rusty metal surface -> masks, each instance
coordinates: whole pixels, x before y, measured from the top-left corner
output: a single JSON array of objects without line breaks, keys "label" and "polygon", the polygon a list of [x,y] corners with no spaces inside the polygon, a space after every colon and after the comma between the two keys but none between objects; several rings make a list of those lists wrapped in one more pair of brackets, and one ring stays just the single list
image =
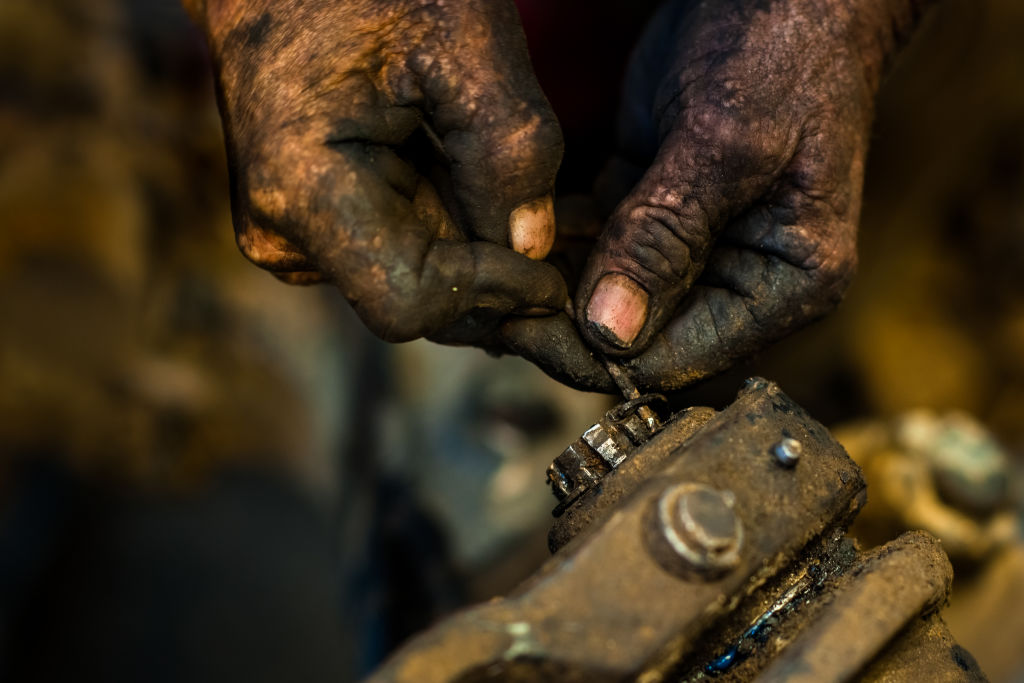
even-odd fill
[{"label": "rusty metal surface", "polygon": [[[549,547],[553,553],[563,546],[582,529],[586,528],[614,507],[617,502],[637,488],[648,476],[664,466],[666,460],[675,450],[667,448],[645,448],[642,456],[628,458],[613,471],[604,476],[599,485],[592,487],[580,496],[572,506],[562,510],[555,509],[557,515],[549,534]],[[716,415],[716,411],[707,407],[694,407],[674,416],[671,425],[672,432],[671,440],[681,445]]]},{"label": "rusty metal surface", "polygon": [[938,541],[923,532],[910,532],[863,556],[854,568],[843,576],[829,594],[827,608],[815,619],[806,619],[801,634],[781,652],[759,679],[768,682],[811,683],[852,680],[912,619],[932,612],[946,600],[952,578],[952,568]]},{"label": "rusty metal surface", "polygon": [[[630,679],[641,675],[655,681],[702,645],[702,634],[779,571],[793,563],[809,543],[845,525],[863,501],[864,485],[858,468],[824,429],[771,383],[754,379],[741,391],[735,402],[695,431],[688,420],[673,421],[631,457],[666,463],[609,511],[569,542],[530,580],[509,597],[464,611],[411,641],[376,673],[372,681],[535,680],[590,681]],[[668,486],[693,484],[733,494],[733,512],[744,528],[758,530],[744,539],[733,567],[715,576],[680,570],[677,556],[651,540],[663,532],[656,524],[658,502]],[[802,454],[794,467],[782,467],[772,450],[784,437],[800,441]]]},{"label": "rusty metal surface", "polygon": [[860,470],[828,432],[768,381],[753,378],[723,412],[698,407],[676,415],[644,445],[623,448],[620,461],[559,512],[549,539],[556,555],[510,596],[461,612],[408,643],[373,676],[371,682],[574,681],[789,681],[906,680],[985,681],[973,658],[954,641],[937,613],[947,598],[953,571],[939,542],[925,532],[910,532],[870,552],[860,552],[845,530],[864,501],[865,485]]},{"label": "rusty metal surface", "polygon": [[552,462],[547,471],[548,483],[559,502],[553,513],[557,517],[586,494],[594,490],[606,476],[621,466],[638,447],[643,445],[663,427],[661,421],[649,406],[651,402],[666,400],[662,395],[637,395],[609,411],[570,445]]},{"label": "rusty metal surface", "polygon": [[865,669],[856,676],[866,683],[902,683],[910,681],[927,681],[931,683],[973,683],[988,680],[971,653],[958,644],[940,615],[935,613],[923,618],[912,621],[901,636],[892,643]]}]

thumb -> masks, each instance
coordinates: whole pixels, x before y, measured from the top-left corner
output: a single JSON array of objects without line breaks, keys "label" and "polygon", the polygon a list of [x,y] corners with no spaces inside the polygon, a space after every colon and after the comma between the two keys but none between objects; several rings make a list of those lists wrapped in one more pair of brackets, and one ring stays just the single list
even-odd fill
[{"label": "thumb", "polygon": [[767,190],[776,174],[769,156],[745,139],[734,120],[724,119],[709,127],[708,122],[675,129],[666,137],[650,168],[613,212],[585,268],[575,302],[580,326],[588,342],[599,351],[616,356],[631,356],[641,352],[667,322],[702,271],[718,233],[730,219],[747,209],[756,197]]}]

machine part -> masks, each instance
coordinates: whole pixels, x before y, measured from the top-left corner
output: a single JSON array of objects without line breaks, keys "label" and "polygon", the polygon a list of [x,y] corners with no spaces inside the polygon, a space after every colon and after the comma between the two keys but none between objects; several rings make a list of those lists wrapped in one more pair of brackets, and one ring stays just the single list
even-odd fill
[{"label": "machine part", "polygon": [[939,613],[935,612],[922,618],[912,620],[905,629],[904,633],[858,674],[859,679],[866,681],[973,681],[986,680],[973,655],[956,641]]},{"label": "machine part", "polygon": [[945,550],[955,562],[980,563],[1021,539],[1021,519],[1012,495],[1009,456],[977,421],[961,413],[937,414],[923,410],[917,410],[888,421],[863,422],[840,428],[836,433],[853,458],[863,467],[872,487],[872,503],[853,527],[852,533],[862,541],[878,543],[903,530],[923,529],[941,539]]},{"label": "machine part", "polygon": [[[622,366],[616,362],[606,358],[604,362],[605,366],[613,380],[619,388],[627,402],[637,401],[643,397]],[[636,412],[643,422],[650,436],[660,428],[660,421],[656,415],[649,406],[641,404],[637,406]]]},{"label": "machine part", "polygon": [[802,452],[802,445],[800,441],[789,437],[785,437],[772,448],[772,452],[779,464],[785,467],[794,467],[798,461]]},{"label": "machine part", "polygon": [[[801,555],[810,542],[835,527],[844,525],[863,501],[863,482],[858,469],[828,434],[772,383],[753,380],[730,407],[710,417],[702,410],[674,419],[574,505],[589,508],[590,523],[585,529],[572,524],[576,537],[512,595],[466,611],[411,641],[377,675],[375,680],[446,681],[498,675],[539,679],[598,681],[668,671],[686,656],[704,648],[702,633],[733,610],[736,604]],[[756,523],[758,534],[746,536],[734,569],[719,578],[691,582],[666,570],[652,554],[644,534],[650,510],[667,486],[690,482],[735,493],[735,515],[748,527]],[[804,461],[800,469],[782,469],[763,455],[785,432],[804,442]],[[649,459],[663,466],[642,476],[618,476],[629,463]],[[607,491],[616,490],[617,502],[607,506],[600,500]],[[511,633],[510,624],[530,624],[527,635]]]},{"label": "machine part", "polygon": [[760,676],[762,680],[794,683],[845,680],[851,679],[873,659],[898,632],[920,614],[930,614],[946,600],[952,580],[952,568],[938,541],[923,532],[910,532],[861,558],[856,569],[843,575],[832,589],[828,607],[816,618],[809,618],[805,627]]},{"label": "machine part", "polygon": [[608,412],[600,421],[589,428],[558,457],[552,463],[547,472],[548,481],[559,503],[552,513],[557,517],[579,497],[598,484],[607,473],[619,467],[628,457],[636,446],[640,446],[661,429],[661,421],[650,405],[654,401],[665,402],[665,397],[658,394],[642,395],[618,363],[605,358],[604,363],[610,375],[623,394],[625,401]]},{"label": "machine part", "polygon": [[732,645],[706,662],[698,662],[696,671],[690,675],[689,679],[700,679],[704,674],[718,676],[731,671],[749,657],[758,653],[758,649],[777,628],[782,620],[801,606],[803,602],[820,590],[828,573],[820,570],[820,563],[815,563],[803,570],[797,578],[768,608],[753,618],[739,636],[735,638]]},{"label": "machine part", "polygon": [[739,553],[743,540],[743,526],[735,511],[735,495],[730,491],[720,491],[701,484],[685,483],[668,486],[653,505],[650,527],[651,551],[669,571],[677,571],[687,576],[713,578],[735,567],[739,561]]},{"label": "machine part", "polygon": [[[871,553],[859,554],[843,532],[864,501],[864,483],[859,469],[825,430],[772,384],[756,378],[720,413],[701,408],[679,414],[571,504],[555,522],[561,549],[515,592],[453,616],[404,645],[370,681],[581,681],[750,680],[763,672],[788,680],[805,664],[822,680],[845,680],[903,650],[909,633],[922,652],[950,654],[944,663],[933,657],[933,671],[940,680],[981,680],[981,674],[947,645],[951,640],[941,621],[929,620],[930,630],[921,631],[920,624],[944,599],[951,569],[935,542],[923,534],[910,534]],[[666,561],[684,559],[664,534],[670,527],[686,550],[735,548],[735,563],[716,574],[666,569]],[[764,455],[784,438],[795,438],[803,444],[799,468],[784,468]]]},{"label": "machine part", "polygon": [[900,416],[895,422],[892,429],[895,445],[905,452],[912,453],[928,463],[940,497],[968,514],[979,516],[990,514],[1005,506],[1009,502],[1010,474],[1010,459],[993,435],[979,422],[966,413],[954,412],[940,415],[921,409]]},{"label": "machine part", "polygon": [[603,418],[589,428],[560,455],[552,463],[547,472],[548,481],[559,503],[553,514],[557,516],[582,495],[596,485],[609,472],[620,466],[637,447],[643,444],[661,428],[661,422],[650,407],[649,403],[666,400],[662,395],[639,395],[609,410]]},{"label": "machine part", "polygon": [[[985,680],[970,655],[956,645],[937,612],[947,596],[953,571],[936,539],[922,532],[910,532],[887,544],[866,553],[857,553],[849,540],[841,536],[822,547],[831,549],[778,585],[789,586],[769,607],[758,612],[756,599],[749,607],[740,606],[730,626],[705,634],[709,642],[725,640],[726,646],[711,657],[693,657],[671,679],[683,681],[765,681],[926,680],[958,681]],[[893,676],[893,671],[913,669],[908,659],[922,667],[918,675]],[[927,634],[914,633],[923,619],[931,624]],[[912,649],[905,641],[914,637]],[[862,674],[872,669],[872,676]]]},{"label": "machine part", "polygon": [[[592,485],[575,497],[576,504],[560,505],[554,509],[555,520],[549,533],[548,544],[553,554],[580,531],[590,525],[651,475],[662,467],[672,451],[661,449],[654,451],[645,448],[643,458],[627,458],[615,470],[612,476],[596,477]],[[716,415],[716,411],[707,407],[692,407],[672,417],[674,439],[682,443]]]}]

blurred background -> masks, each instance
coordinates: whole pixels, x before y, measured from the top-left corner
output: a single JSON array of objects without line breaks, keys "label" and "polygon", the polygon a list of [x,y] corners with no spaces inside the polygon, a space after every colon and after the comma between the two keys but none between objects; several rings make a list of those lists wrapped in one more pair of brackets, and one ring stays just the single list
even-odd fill
[{"label": "blurred background", "polygon": [[[523,361],[421,342],[388,346],[371,337],[332,288],[290,288],[244,260],[233,243],[221,132],[203,40],[173,0],[3,0],[0,20],[0,680],[254,680],[353,680],[367,673],[402,640],[459,606],[506,592],[544,560],[552,497],[543,482],[546,464],[611,404],[609,398],[563,388]],[[905,528],[927,528],[941,537],[958,571],[947,620],[993,680],[1024,680],[1024,559],[1020,531],[1024,445],[1024,40],[1024,6],[1017,0],[943,0],[882,90],[868,170],[858,277],[839,311],[736,370],[674,398],[677,404],[727,405],[748,374],[769,376],[836,433],[869,475],[871,500],[855,531],[865,544],[888,540]],[[567,131],[567,163],[560,187],[579,191],[610,131],[619,65],[643,16],[591,11],[565,51],[552,3],[521,1],[538,73]]]}]

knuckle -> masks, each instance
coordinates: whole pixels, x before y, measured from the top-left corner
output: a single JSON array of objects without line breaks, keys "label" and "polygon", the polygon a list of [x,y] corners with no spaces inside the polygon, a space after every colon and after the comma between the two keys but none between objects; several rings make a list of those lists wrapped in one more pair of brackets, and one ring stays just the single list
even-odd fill
[{"label": "knuckle", "polygon": [[694,253],[701,241],[690,217],[683,212],[658,206],[644,205],[630,209],[626,218],[630,227],[625,245],[625,252],[635,261],[663,281],[675,281],[684,278],[691,268]]},{"label": "knuckle", "polygon": [[727,107],[721,104],[703,104],[686,111],[684,121],[688,137],[694,149],[695,160],[709,179],[720,177],[747,176],[765,171],[776,156],[779,142],[776,135],[765,129],[765,124],[754,117],[748,111]]},{"label": "knuckle", "polygon": [[284,273],[291,271],[306,271],[313,272],[304,253],[285,238],[277,233],[261,228],[246,220],[236,232],[236,242],[243,255],[253,263],[268,270]]},{"label": "knuckle", "polygon": [[696,142],[707,148],[719,150],[723,153],[735,151],[746,148],[749,141],[749,126],[738,112],[718,105],[706,105],[692,109],[688,117],[688,127]]},{"label": "knuckle", "polygon": [[546,104],[542,106],[535,105],[528,107],[529,117],[518,126],[517,134],[529,148],[545,152],[554,152],[561,153],[563,145],[562,132],[557,120]]},{"label": "knuckle", "polygon": [[243,199],[244,208],[253,215],[259,217],[260,220],[267,220],[271,221],[280,220],[284,217],[287,204],[287,200],[284,192],[274,185],[260,182],[256,183],[250,182],[246,184],[245,195]]},{"label": "knuckle", "polygon": [[250,144],[245,149],[231,153],[232,181],[232,192],[237,208],[259,222],[271,222],[282,219],[287,205],[284,178],[283,165],[280,161],[286,150],[281,144],[273,145],[258,140]]},{"label": "knuckle", "polygon": [[370,330],[380,338],[387,342],[398,343],[410,341],[424,337],[434,331],[432,326],[428,324],[428,316],[424,315],[422,297],[393,290],[389,290],[370,301],[356,303],[357,312]]},{"label": "knuckle", "polygon": [[521,102],[518,109],[501,121],[496,121],[492,129],[485,135],[486,141],[480,150],[483,160],[494,166],[496,172],[506,179],[530,179],[541,178],[546,183],[552,182],[560,162],[563,150],[563,140],[560,128],[552,113]]},{"label": "knuckle", "polygon": [[813,299],[822,314],[835,308],[843,298],[855,275],[857,267],[857,253],[852,238],[841,237],[818,244],[818,255],[817,262],[809,272],[812,285],[816,294]]},{"label": "knuckle", "polygon": [[622,207],[613,223],[609,251],[619,253],[645,273],[637,273],[646,281],[656,281],[665,287],[688,281],[694,273],[694,264],[704,261],[711,245],[707,217],[699,203],[692,198],[684,199],[674,190],[649,192],[644,202],[630,206]]}]

